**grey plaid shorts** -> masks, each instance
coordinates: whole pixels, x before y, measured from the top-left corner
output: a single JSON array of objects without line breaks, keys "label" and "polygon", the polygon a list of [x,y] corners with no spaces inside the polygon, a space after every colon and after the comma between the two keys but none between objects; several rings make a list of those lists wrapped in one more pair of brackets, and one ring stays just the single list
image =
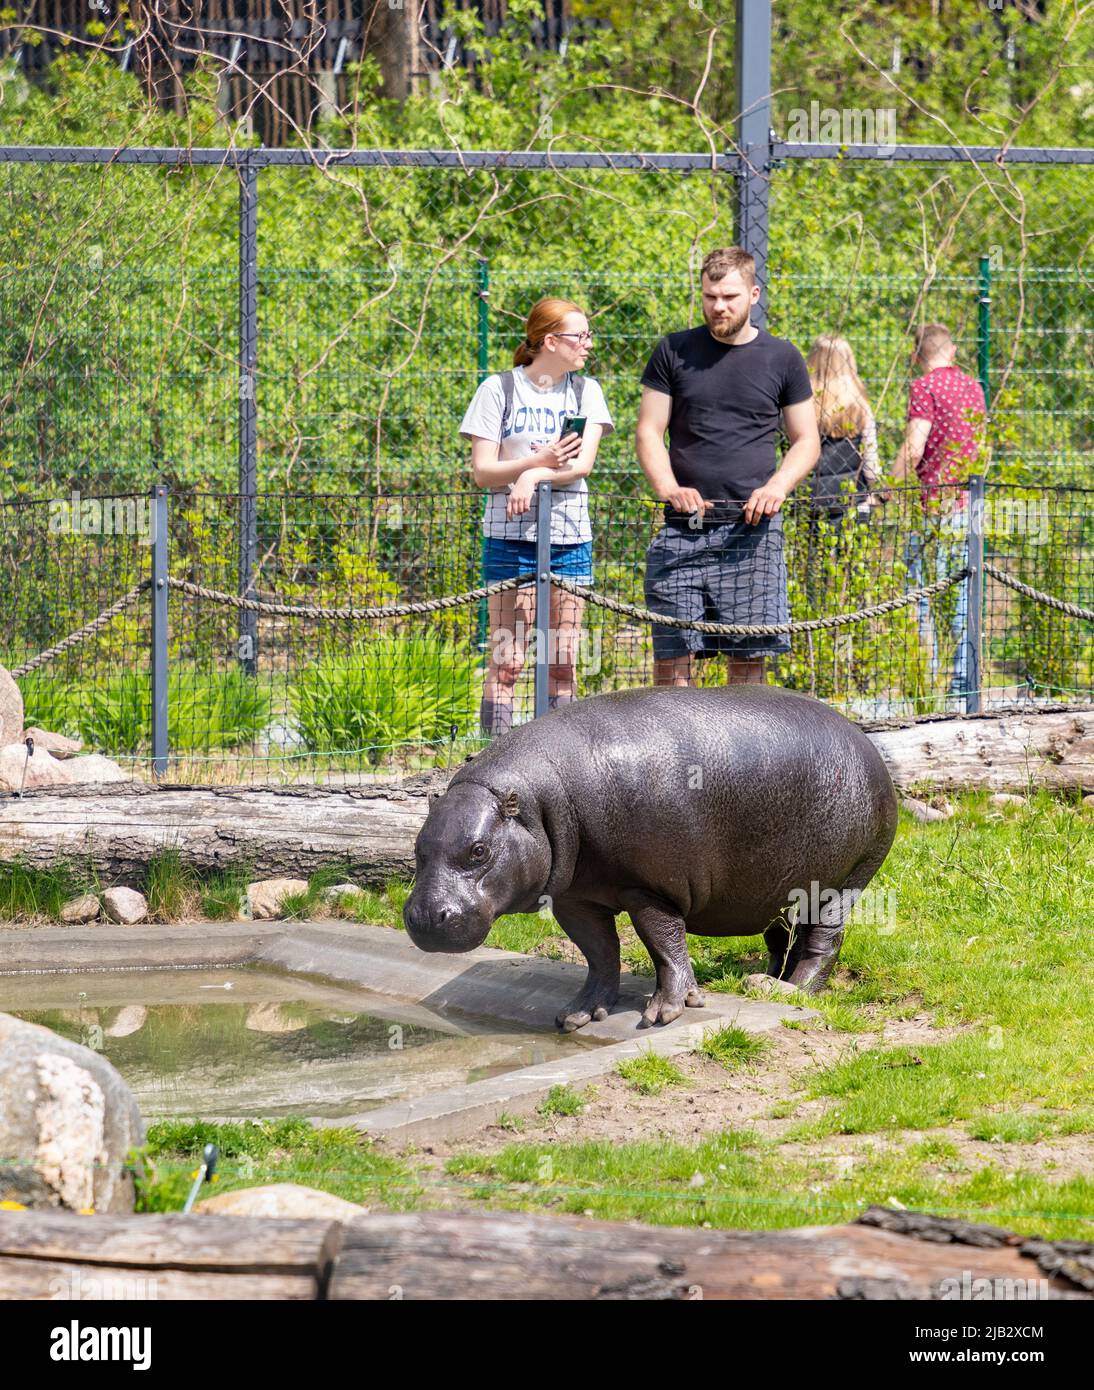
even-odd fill
[{"label": "grey plaid shorts", "polygon": [[[779,514],[751,525],[742,519],[711,524],[700,529],[666,525],[657,533],[646,554],[645,605],[656,613],[692,620],[732,624],[775,624],[789,621],[783,523]],[[789,652],[789,635],[739,636],[705,634],[694,630],[653,625],[654,655],[663,660],[691,654],[701,658],[726,653],[747,657]]]}]

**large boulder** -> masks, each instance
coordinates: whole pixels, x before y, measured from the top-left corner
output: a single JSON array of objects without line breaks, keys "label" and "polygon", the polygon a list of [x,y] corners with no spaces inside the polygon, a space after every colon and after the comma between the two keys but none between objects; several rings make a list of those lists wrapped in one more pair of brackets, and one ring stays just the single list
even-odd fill
[{"label": "large boulder", "polygon": [[33,1208],[59,1208],[74,1211],[133,1212],[134,1186],[131,1172],[124,1166],[129,1150],[144,1143],[144,1127],[134,1096],[113,1066],[101,1055],[37,1025],[0,1013],[0,1199]]},{"label": "large boulder", "polygon": [[14,679],[5,668],[0,667],[0,746],[11,744],[22,737],[24,714],[24,702],[20,691]]},{"label": "large boulder", "polygon": [[44,749],[36,748],[28,759],[26,746],[21,742],[6,742],[0,749],[0,791],[17,792],[21,789],[29,791],[52,787],[70,785],[74,779],[69,769],[73,765],[70,760],[63,761],[53,757]]}]

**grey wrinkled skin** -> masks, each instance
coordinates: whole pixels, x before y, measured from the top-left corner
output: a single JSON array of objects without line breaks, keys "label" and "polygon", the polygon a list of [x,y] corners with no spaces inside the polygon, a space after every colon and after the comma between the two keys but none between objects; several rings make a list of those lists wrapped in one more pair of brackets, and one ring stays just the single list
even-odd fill
[{"label": "grey wrinkled skin", "polygon": [[[589,962],[585,987],[557,1016],[565,1032],[606,1016],[618,999],[620,962],[615,914],[627,911],[656,968],[656,988],[644,1013],[644,1024],[665,1023],[704,1001],[687,954],[686,933],[709,936],[765,934],[769,972],[810,993],[822,989],[836,962],[849,909],[883,862],[895,836],[897,796],[881,756],[863,733],[831,708],[809,697],[765,685],[718,688],[656,688],[618,692],[578,701],[505,734],[456,772],[446,793],[434,801],[416,843],[416,881],[403,913],[409,936],[423,950],[457,952],[481,945],[498,915],[549,908]],[[787,904],[816,882],[817,919],[787,927]]]}]

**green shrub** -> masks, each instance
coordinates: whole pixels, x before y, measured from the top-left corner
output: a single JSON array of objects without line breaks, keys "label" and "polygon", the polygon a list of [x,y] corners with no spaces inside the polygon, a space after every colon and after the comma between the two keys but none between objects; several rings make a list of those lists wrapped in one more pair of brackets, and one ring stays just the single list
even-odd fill
[{"label": "green shrub", "polygon": [[400,743],[427,743],[449,738],[454,725],[457,735],[467,733],[478,702],[478,656],[453,643],[434,637],[385,637],[357,644],[348,653],[325,656],[297,684],[290,697],[295,727],[308,750],[337,753],[361,749],[373,763],[379,762],[385,749]]}]

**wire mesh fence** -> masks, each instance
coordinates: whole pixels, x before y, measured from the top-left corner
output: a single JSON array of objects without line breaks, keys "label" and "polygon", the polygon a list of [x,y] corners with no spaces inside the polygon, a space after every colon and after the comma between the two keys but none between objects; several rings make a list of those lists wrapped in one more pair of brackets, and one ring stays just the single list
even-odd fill
[{"label": "wire mesh fence", "polygon": [[[188,493],[169,497],[168,781],[185,783],[388,782],[465,756],[498,730],[484,714],[484,695],[509,706],[512,723],[532,717],[536,630],[534,568],[499,592],[475,597],[492,580],[482,534],[481,492],[360,497],[262,494],[256,499],[259,547],[252,601],[260,607],[249,638],[235,585],[243,503],[239,494]],[[727,680],[726,659],[766,649],[777,683],[828,700],[857,720],[902,718],[966,708],[973,669],[966,652],[978,628],[969,609],[967,567],[981,545],[985,562],[1033,589],[1089,613],[1094,601],[1094,509],[1089,491],[990,484],[977,517],[967,488],[939,488],[926,504],[919,486],[848,494],[835,506],[796,495],[770,525],[752,529],[735,516],[697,530],[672,524],[649,498],[592,487],[589,502],[593,541],[576,568],[565,545],[551,550],[554,598],[547,634],[552,691],[590,695],[664,679],[654,662],[691,650],[701,684]],[[18,673],[28,725],[74,736],[139,776],[151,776],[152,735],[151,504],[144,496],[10,503],[0,508],[0,555],[11,615],[0,649],[0,664]],[[980,632],[982,709],[1094,701],[1094,625],[987,576]],[[144,581],[139,598],[78,644],[22,673],[25,666]],[[727,638],[710,623],[796,629]],[[683,626],[658,623],[668,613]]]}]

